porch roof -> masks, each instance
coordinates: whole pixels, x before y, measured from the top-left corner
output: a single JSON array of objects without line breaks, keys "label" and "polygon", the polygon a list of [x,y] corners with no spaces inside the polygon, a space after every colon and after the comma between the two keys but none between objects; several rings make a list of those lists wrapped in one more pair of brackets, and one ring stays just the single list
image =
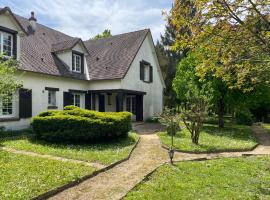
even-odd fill
[{"label": "porch roof", "polygon": [[106,89],[102,90],[90,90],[87,92],[95,94],[106,93],[122,93],[126,94],[141,95],[145,95],[148,93],[141,91],[132,90],[124,89]]}]

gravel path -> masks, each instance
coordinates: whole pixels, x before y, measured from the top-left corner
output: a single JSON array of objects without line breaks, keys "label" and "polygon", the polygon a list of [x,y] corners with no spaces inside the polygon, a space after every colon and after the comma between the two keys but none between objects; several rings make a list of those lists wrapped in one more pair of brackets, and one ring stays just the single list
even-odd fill
[{"label": "gravel path", "polygon": [[147,131],[145,134],[141,134],[141,139],[137,147],[133,152],[129,160],[120,164],[113,168],[90,179],[85,181],[77,186],[66,190],[51,198],[51,199],[64,200],[77,199],[92,200],[92,199],[96,200],[119,199],[122,197],[131,189],[137,184],[149,173],[166,161],[167,161],[167,152],[161,148],[161,144],[158,136],[154,134],[149,135]]}]

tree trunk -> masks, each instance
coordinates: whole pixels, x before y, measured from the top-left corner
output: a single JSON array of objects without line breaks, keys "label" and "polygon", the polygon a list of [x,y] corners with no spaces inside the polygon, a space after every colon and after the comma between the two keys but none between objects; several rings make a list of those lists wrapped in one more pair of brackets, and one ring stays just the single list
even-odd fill
[{"label": "tree trunk", "polygon": [[224,128],[224,117],[225,107],[224,96],[223,96],[219,99],[218,104],[218,115],[219,123],[218,121],[219,128]]},{"label": "tree trunk", "polygon": [[199,143],[199,134],[198,133],[194,133],[192,136],[192,143],[196,145],[200,144]]}]

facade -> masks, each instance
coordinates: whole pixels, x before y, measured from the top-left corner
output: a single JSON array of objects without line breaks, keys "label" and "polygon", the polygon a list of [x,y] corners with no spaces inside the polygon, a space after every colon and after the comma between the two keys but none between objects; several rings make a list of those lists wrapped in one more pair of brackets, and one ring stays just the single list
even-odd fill
[{"label": "facade", "polygon": [[64,106],[71,105],[75,105],[85,109],[89,109],[104,112],[113,112],[126,111],[133,112],[133,121],[142,121],[150,117],[160,114],[163,109],[163,95],[164,83],[157,58],[151,33],[149,29],[127,33],[93,41],[82,41],[81,39],[72,37],[37,23],[34,12],[29,19],[24,18],[15,14],[7,7],[0,10],[0,52],[6,56],[16,58],[19,62],[19,69],[16,76],[23,86],[12,98],[0,100],[0,125],[8,129],[20,129],[28,127],[32,117],[43,111],[54,109],[63,109]]}]

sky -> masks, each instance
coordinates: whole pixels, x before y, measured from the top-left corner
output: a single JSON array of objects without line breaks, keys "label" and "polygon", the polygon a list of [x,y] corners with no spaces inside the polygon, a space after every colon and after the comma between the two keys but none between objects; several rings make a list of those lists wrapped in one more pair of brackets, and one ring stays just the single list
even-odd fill
[{"label": "sky", "polygon": [[86,40],[102,32],[106,29],[110,29],[113,35],[148,28],[150,28],[153,35],[154,41],[160,38],[160,34],[164,32],[164,24],[165,26],[164,16],[162,16],[162,11],[169,11],[172,5],[173,0],[1,0],[0,7],[4,7],[7,6],[11,8],[13,12],[27,18],[30,17],[30,12],[34,10],[38,22],[72,36],[81,38]]}]

